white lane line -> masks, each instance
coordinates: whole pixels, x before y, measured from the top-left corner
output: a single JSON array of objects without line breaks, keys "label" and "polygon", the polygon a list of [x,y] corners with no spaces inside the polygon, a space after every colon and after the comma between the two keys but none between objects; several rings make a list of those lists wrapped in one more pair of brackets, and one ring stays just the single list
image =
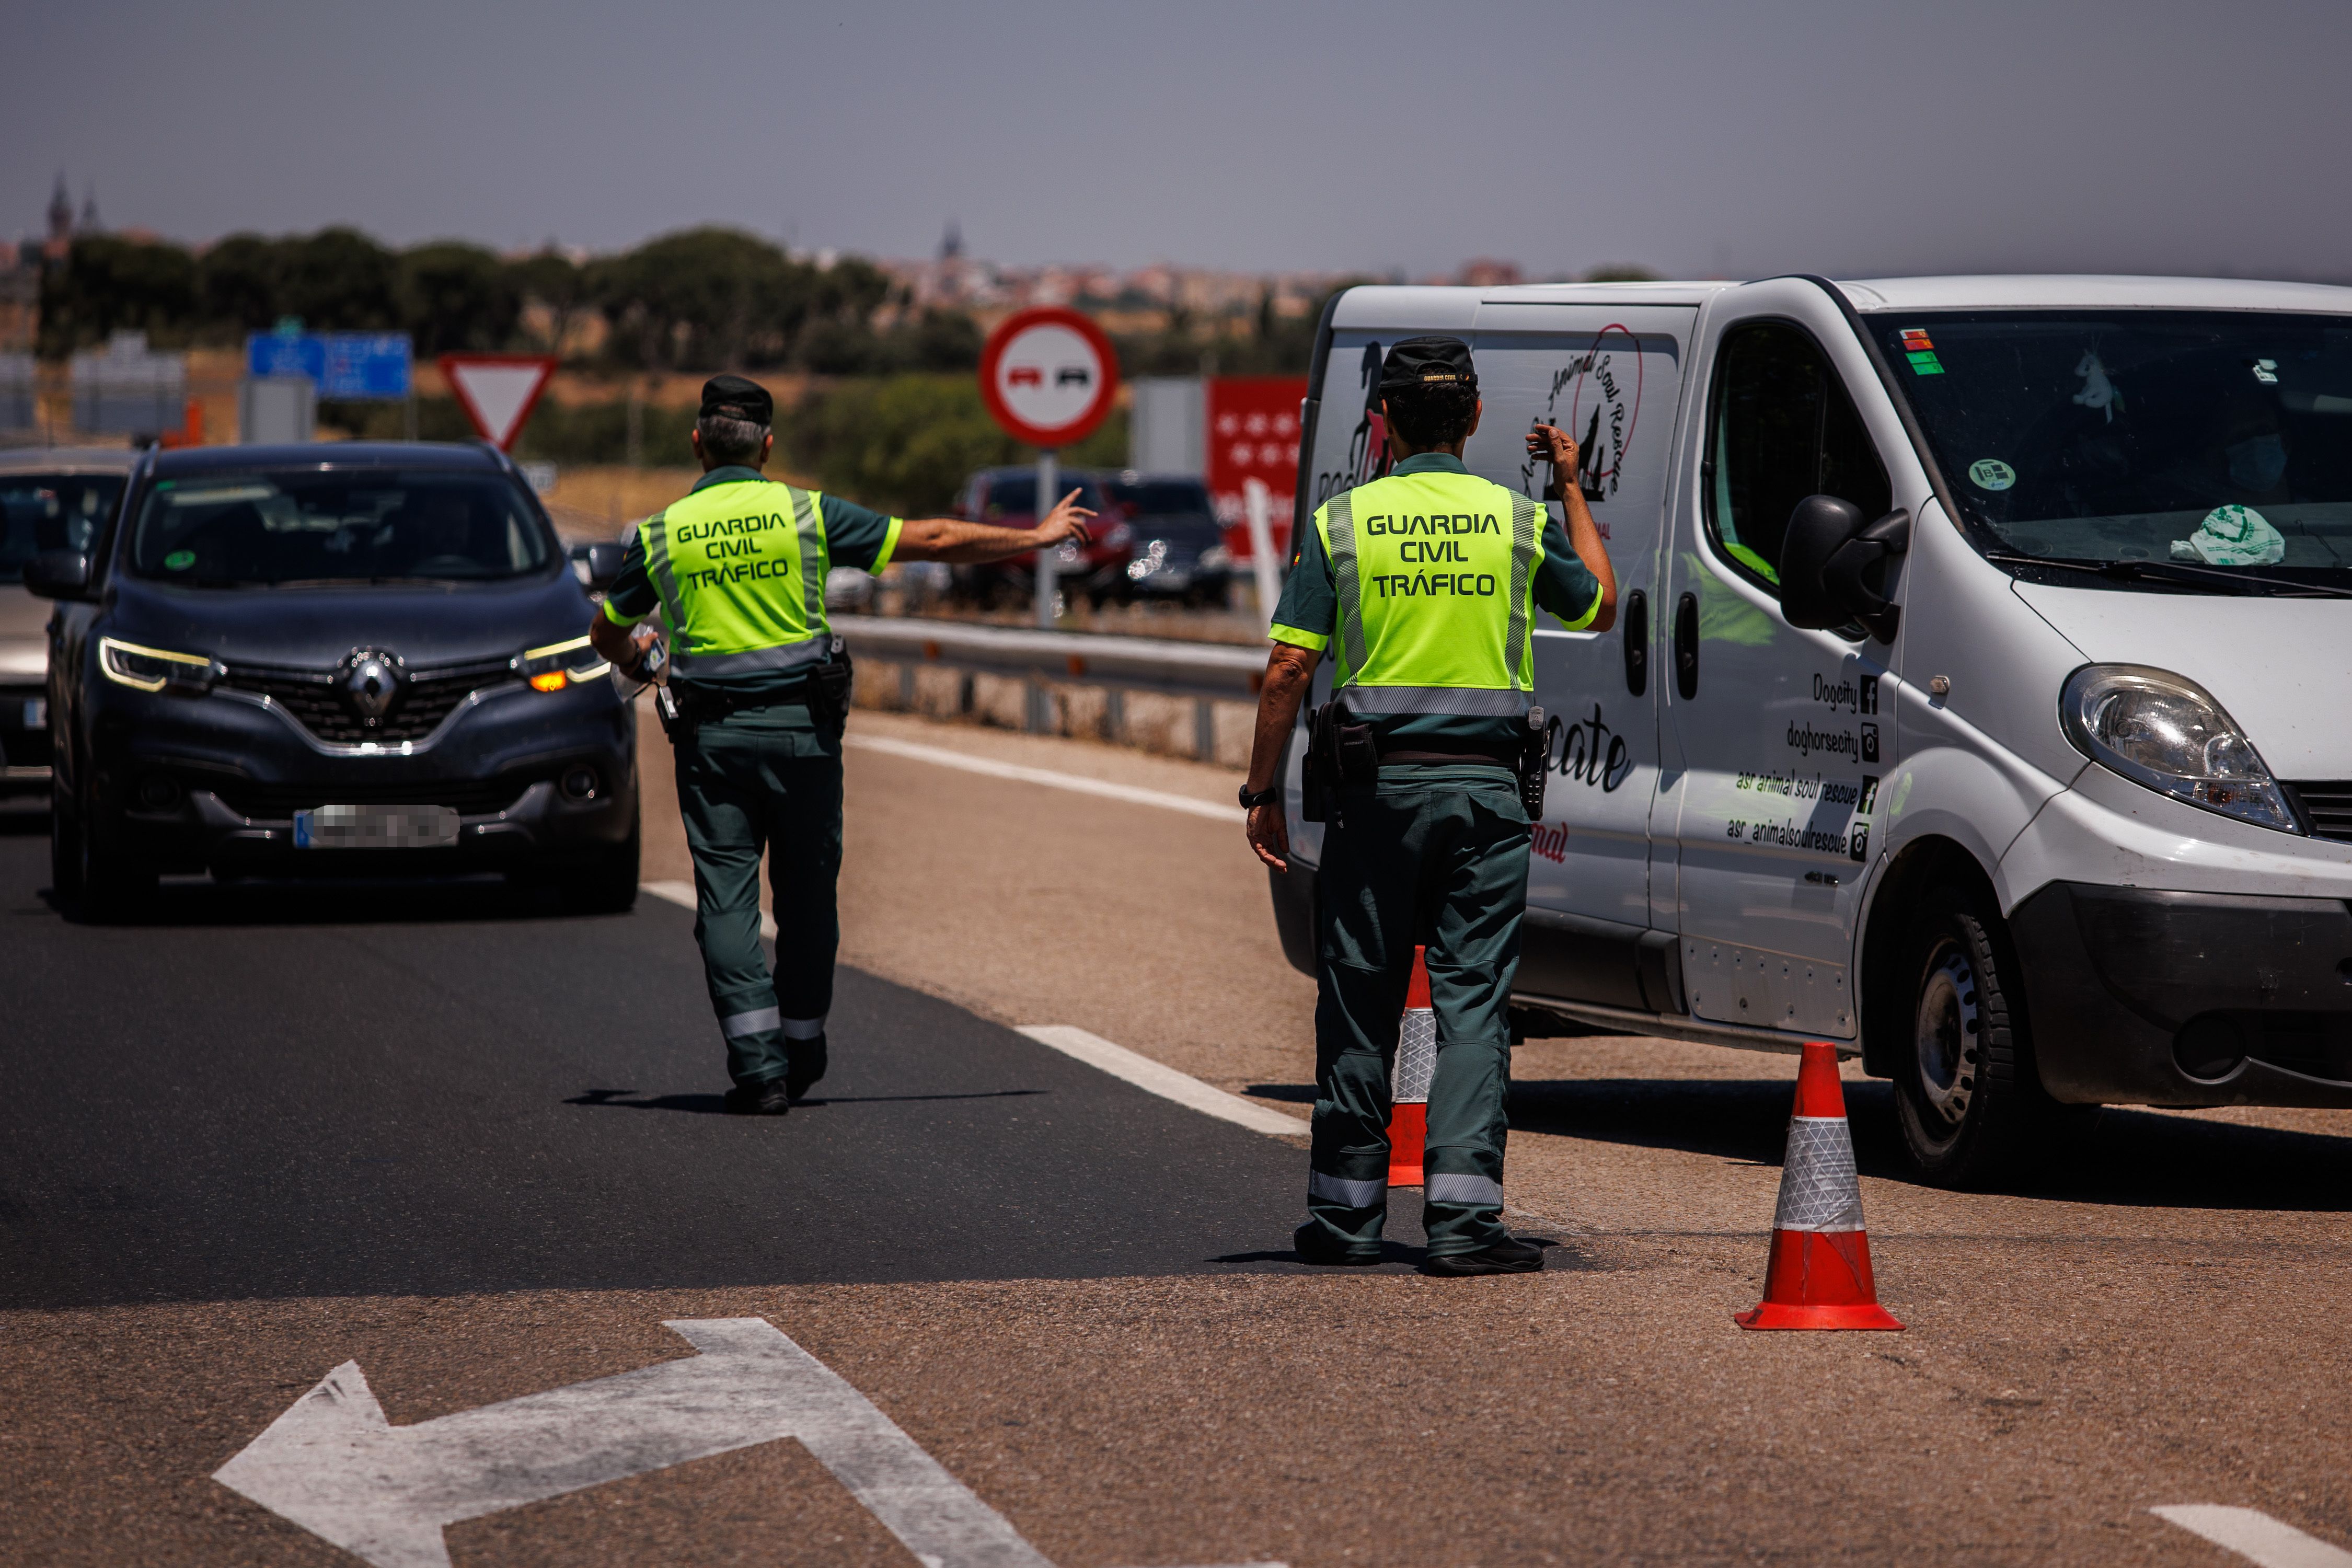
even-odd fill
[{"label": "white lane line", "polygon": [[1048,1560],[854,1387],[761,1318],[667,1321],[699,1354],[404,1426],[392,1426],[356,1362],[344,1362],[215,1473],[214,1479],[381,1568],[449,1568],[445,1526],[709,1456],[794,1436],[921,1562],[936,1568],[1053,1568]]},{"label": "white lane line", "polygon": [[2266,1568],[2352,1568],[2352,1553],[2252,1508],[2212,1505],[2174,1505],[2153,1508],[2147,1511]]},{"label": "white lane line", "polygon": [[1213,1087],[1191,1076],[1084,1030],[1071,1026],[1024,1026],[1016,1032],[1144,1089],[1211,1116],[1225,1120],[1253,1131],[1276,1136],[1304,1136],[1309,1129],[1307,1121]]},{"label": "white lane line", "polygon": [[[673,880],[641,881],[640,890],[691,910],[698,910],[698,897],[696,888],[691,882]],[[772,917],[762,911],[761,928],[763,938],[773,940],[777,937],[778,928]]]},{"label": "white lane line", "polygon": [[891,738],[852,734],[844,737],[845,745],[990,776],[1185,813],[1230,825],[1240,825],[1244,815],[1236,805],[1220,805],[1159,790],[1121,784],[1078,775],[991,760],[955,751]]}]

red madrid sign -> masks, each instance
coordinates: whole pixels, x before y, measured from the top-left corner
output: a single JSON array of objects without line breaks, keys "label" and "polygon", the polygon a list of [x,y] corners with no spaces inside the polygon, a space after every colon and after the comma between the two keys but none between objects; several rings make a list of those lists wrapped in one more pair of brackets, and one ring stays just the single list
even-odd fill
[{"label": "red madrid sign", "polygon": [[1002,428],[1020,441],[1044,448],[1060,448],[1078,442],[1097,429],[1109,414],[1118,386],[1118,364],[1111,343],[1091,319],[1075,310],[1042,306],[1016,312],[999,324],[987,340],[979,368],[980,387],[989,410]]}]

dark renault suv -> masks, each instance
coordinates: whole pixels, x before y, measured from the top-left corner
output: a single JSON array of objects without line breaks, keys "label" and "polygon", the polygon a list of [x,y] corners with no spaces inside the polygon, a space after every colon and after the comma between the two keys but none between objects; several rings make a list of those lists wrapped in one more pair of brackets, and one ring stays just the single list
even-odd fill
[{"label": "dark renault suv", "polygon": [[535,498],[505,457],[483,447],[352,444],[150,451],[132,470],[121,507],[88,552],[50,551],[26,564],[26,586],[58,601],[49,631],[54,886],[66,906],[101,915],[136,899],[163,872],[288,875],[496,870],[562,881],[575,908],[625,909],[636,892],[638,818],[633,715],[583,637],[593,604]]}]

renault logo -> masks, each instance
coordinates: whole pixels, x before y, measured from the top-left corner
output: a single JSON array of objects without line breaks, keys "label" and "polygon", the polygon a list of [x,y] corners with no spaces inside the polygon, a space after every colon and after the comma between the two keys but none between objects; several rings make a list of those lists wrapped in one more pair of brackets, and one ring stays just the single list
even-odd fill
[{"label": "renault logo", "polygon": [[340,683],[344,699],[366,728],[378,726],[397,700],[406,681],[403,666],[397,655],[383,650],[359,647],[347,656],[341,668]]}]

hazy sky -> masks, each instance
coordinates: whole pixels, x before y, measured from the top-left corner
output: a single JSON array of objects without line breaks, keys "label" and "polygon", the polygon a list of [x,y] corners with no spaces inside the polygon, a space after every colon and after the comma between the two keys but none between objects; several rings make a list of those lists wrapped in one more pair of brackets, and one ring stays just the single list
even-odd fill
[{"label": "hazy sky", "polygon": [[731,4],[259,0],[243,5],[28,2],[6,26],[7,84],[0,92],[0,235],[35,232],[57,173],[96,189],[103,218],[191,239],[351,223],[396,243],[455,235],[505,247],[554,239],[606,250],[681,226],[725,222],[808,247],[921,256],[955,215],[972,254],[996,259],[1430,272],[1483,254],[1547,275],[1624,260],[1685,276],[2054,268],[2352,279],[2352,7],[2342,0],[2020,4]]}]

